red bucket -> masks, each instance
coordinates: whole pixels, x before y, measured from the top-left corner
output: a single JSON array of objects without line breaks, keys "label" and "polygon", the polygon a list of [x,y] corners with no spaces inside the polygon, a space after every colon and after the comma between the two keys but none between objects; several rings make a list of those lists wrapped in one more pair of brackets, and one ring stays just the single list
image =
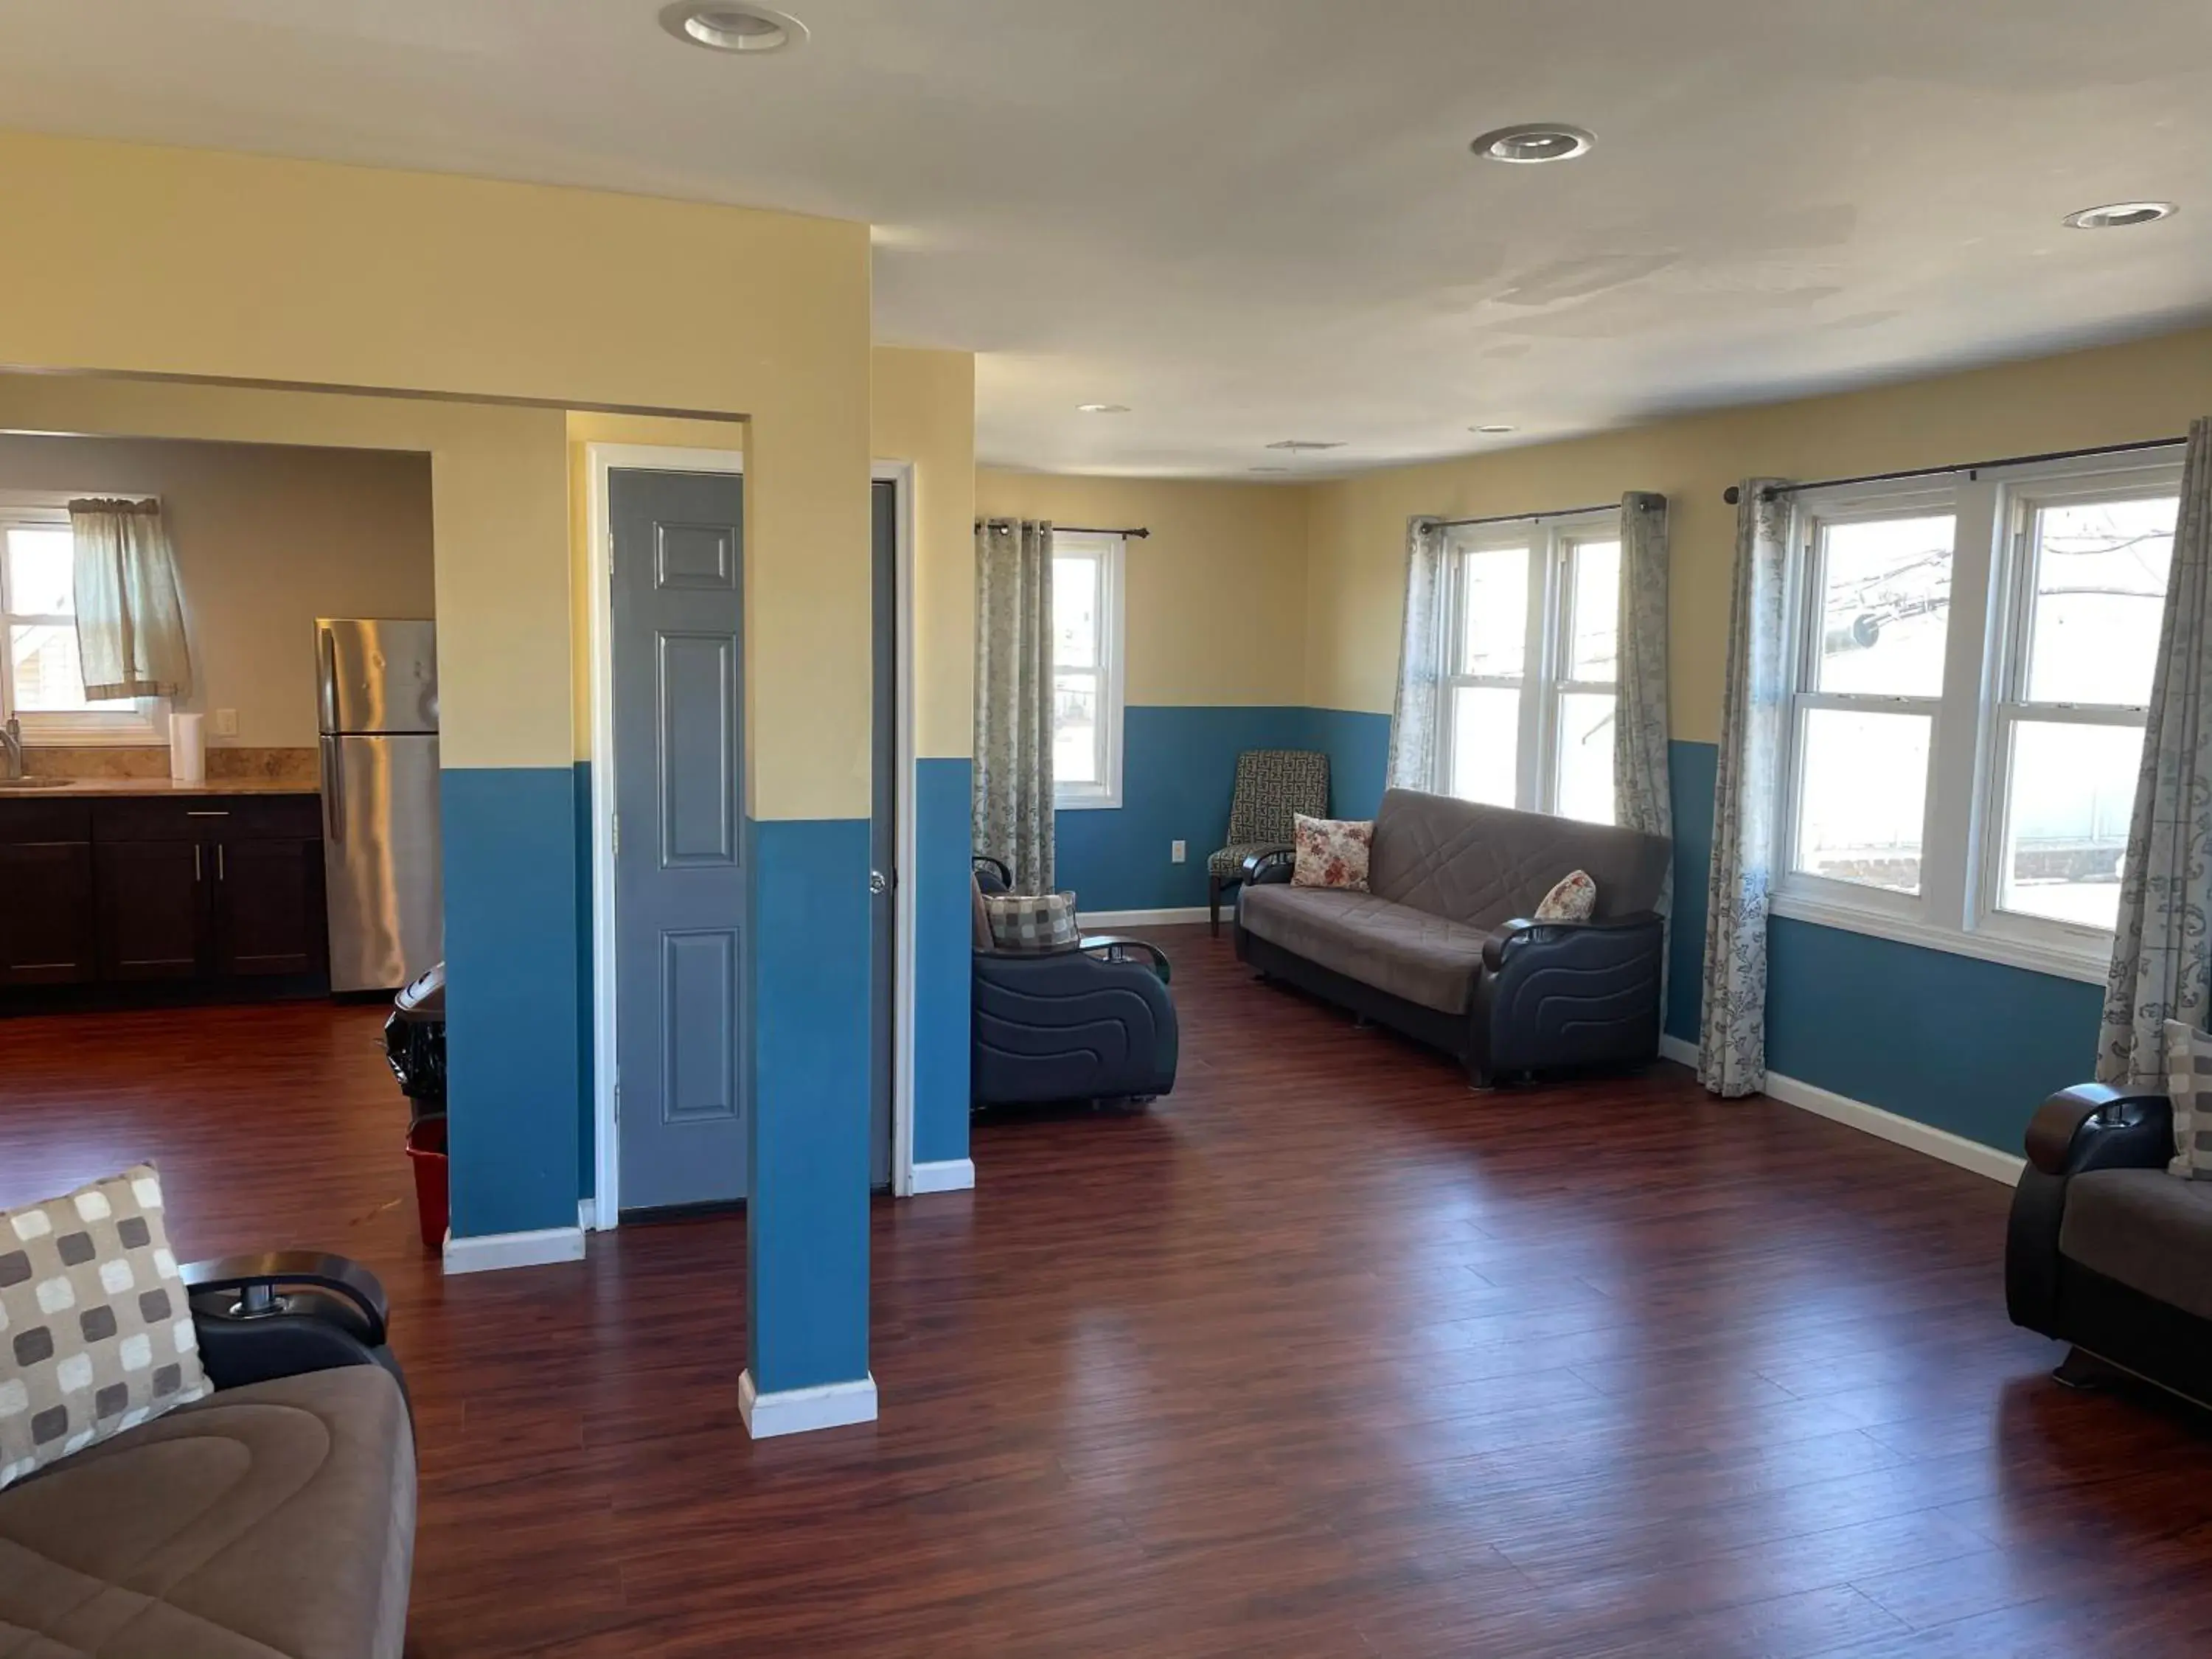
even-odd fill
[{"label": "red bucket", "polygon": [[442,1115],[434,1115],[420,1120],[408,1132],[405,1146],[415,1176],[422,1241],[427,1249],[441,1249],[449,1224],[449,1203],[447,1118]]}]

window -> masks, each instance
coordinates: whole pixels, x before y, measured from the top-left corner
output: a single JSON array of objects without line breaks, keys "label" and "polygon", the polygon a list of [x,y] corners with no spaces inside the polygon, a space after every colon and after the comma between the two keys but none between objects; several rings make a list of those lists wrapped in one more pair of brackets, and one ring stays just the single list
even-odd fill
[{"label": "window", "polygon": [[74,539],[65,507],[59,499],[15,496],[0,499],[0,626],[7,641],[3,672],[0,672],[0,721],[18,717],[27,739],[71,744],[166,741],[155,723],[161,711],[155,702],[94,702],[86,700],[78,656],[75,613]]},{"label": "window", "polygon": [[1447,558],[1448,647],[1439,730],[1438,789],[1472,800],[1610,823],[1613,817],[1613,768],[1620,548],[1617,517],[1606,514],[1549,522],[1468,528],[1455,535]]},{"label": "window", "polygon": [[2106,968],[2178,507],[2178,468],[2163,459],[2118,469],[2033,467],[1969,475],[1963,483],[1906,494],[1866,489],[1801,493],[1794,513],[1786,795],[1779,817],[1778,912],[2097,981]]},{"label": "window", "polygon": [[1058,532],[1054,538],[1053,604],[1054,739],[1056,805],[1061,809],[1117,807],[1121,793],[1123,538],[1117,537]]}]

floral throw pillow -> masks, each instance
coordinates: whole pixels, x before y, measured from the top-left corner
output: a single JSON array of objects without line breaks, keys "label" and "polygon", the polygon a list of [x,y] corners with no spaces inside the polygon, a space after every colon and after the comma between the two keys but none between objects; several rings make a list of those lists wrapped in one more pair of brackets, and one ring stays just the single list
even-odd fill
[{"label": "floral throw pillow", "polygon": [[1559,880],[1538,904],[1534,919],[1539,921],[1581,921],[1591,919],[1598,893],[1594,879],[1585,872],[1578,868]]},{"label": "floral throw pillow", "polygon": [[1368,890],[1370,861],[1374,826],[1372,821],[1342,821],[1313,817],[1301,814],[1295,817],[1293,839],[1295,860],[1291,885]]}]

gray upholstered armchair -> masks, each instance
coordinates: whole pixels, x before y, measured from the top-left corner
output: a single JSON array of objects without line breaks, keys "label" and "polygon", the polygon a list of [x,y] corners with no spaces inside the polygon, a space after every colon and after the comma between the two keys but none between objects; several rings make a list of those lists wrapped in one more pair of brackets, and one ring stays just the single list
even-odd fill
[{"label": "gray upholstered armchair", "polygon": [[1295,816],[1323,817],[1328,812],[1330,781],[1328,757],[1312,751],[1267,750],[1245,751],[1238,756],[1226,847],[1212,854],[1207,861],[1210,928],[1218,935],[1222,896],[1242,881],[1246,860],[1260,852],[1291,843]]}]

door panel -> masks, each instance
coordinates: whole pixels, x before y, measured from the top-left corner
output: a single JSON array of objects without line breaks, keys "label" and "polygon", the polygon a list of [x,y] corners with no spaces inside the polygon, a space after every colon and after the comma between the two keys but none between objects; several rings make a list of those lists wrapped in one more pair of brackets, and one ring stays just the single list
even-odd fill
[{"label": "door panel", "polygon": [[741,1200],[746,1194],[746,1036],[742,1023],[747,879],[742,830],[742,481],[734,476],[617,470],[610,474],[615,726],[617,1125],[622,1212]]},{"label": "door panel", "polygon": [[102,977],[118,981],[193,979],[204,970],[211,850],[198,842],[107,842],[96,848]]},{"label": "door panel", "polygon": [[88,841],[0,844],[0,982],[13,985],[85,983],[96,978],[93,849]]},{"label": "door panel", "polygon": [[322,966],[323,902],[320,842],[298,838],[224,840],[211,849],[216,860],[216,937],[219,972],[234,977],[308,975]]},{"label": "door panel", "polygon": [[872,869],[888,878],[876,885],[872,902],[872,1065],[871,1179],[876,1189],[889,1188],[891,1180],[896,1051],[895,1033],[896,881],[904,878],[896,868],[898,774],[896,580],[897,484],[878,480],[872,489],[872,787],[871,833]]}]

